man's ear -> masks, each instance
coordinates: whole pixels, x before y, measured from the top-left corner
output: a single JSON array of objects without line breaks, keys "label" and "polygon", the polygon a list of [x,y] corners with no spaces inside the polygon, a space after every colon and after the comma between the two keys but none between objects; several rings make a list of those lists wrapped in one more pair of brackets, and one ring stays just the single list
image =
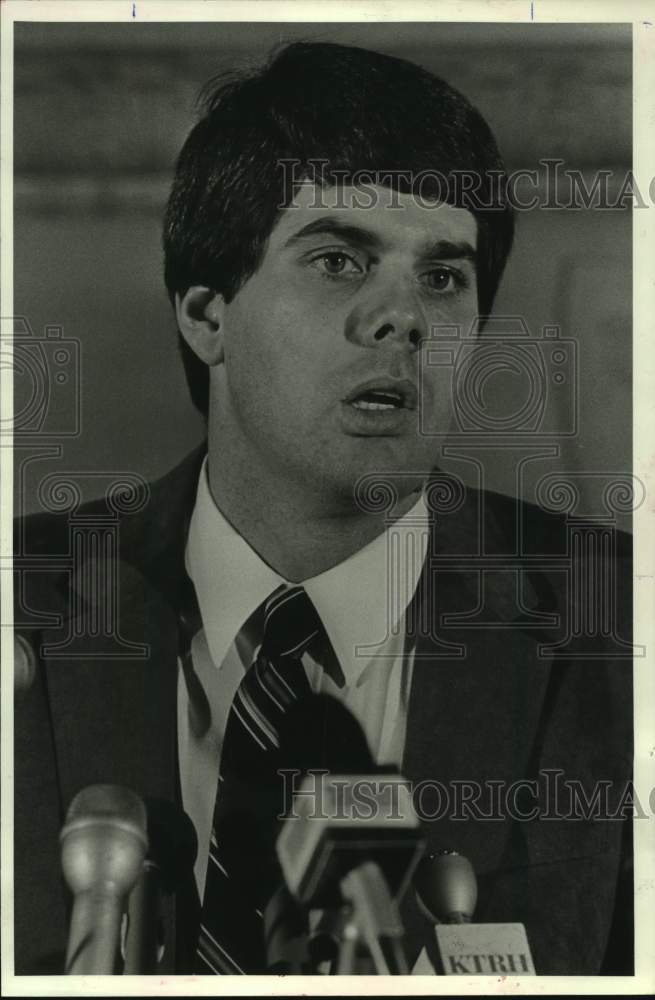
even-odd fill
[{"label": "man's ear", "polygon": [[198,357],[210,367],[219,364],[224,360],[223,337],[223,321],[225,304],[222,296],[206,286],[192,286],[182,295],[176,292],[175,307],[179,330],[187,343]]}]

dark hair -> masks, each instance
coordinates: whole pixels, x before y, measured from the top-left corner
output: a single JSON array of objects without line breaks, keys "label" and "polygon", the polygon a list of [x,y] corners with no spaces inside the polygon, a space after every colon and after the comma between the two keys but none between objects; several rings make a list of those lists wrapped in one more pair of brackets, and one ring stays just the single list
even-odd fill
[{"label": "dark hair", "polygon": [[[211,80],[201,95],[204,113],[187,138],[179,157],[164,222],[165,279],[171,301],[195,283],[209,286],[230,300],[259,266],[267,240],[282,209],[295,192],[282,189],[281,178],[293,174],[296,191],[303,174],[329,186],[360,173],[403,191],[416,191],[416,178],[421,177],[421,194],[468,208],[478,221],[478,300],[480,314],[489,313],[513,239],[513,215],[504,193],[505,169],[493,136],[484,119],[458,91],[414,63],[372,51],[329,43],[297,43],[286,46],[263,70],[239,78]],[[206,415],[208,406],[208,370],[180,336],[182,355],[194,405]],[[280,161],[295,161],[294,171],[282,171]]]}]

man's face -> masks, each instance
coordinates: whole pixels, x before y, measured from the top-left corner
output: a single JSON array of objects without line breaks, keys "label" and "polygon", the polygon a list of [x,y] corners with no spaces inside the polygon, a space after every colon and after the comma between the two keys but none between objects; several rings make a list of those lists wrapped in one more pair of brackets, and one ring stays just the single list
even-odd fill
[{"label": "man's face", "polygon": [[372,207],[357,205],[357,188],[319,190],[305,185],[273,229],[260,267],[225,308],[222,320],[224,361],[212,369],[213,410],[210,432],[218,434],[222,456],[250,463],[297,486],[350,498],[358,478],[371,472],[394,478],[402,497],[418,486],[415,474],[425,475],[435,463],[439,438],[447,431],[452,411],[451,369],[425,363],[434,327],[455,324],[468,331],[478,312],[474,255],[478,231],[474,217],[465,210],[445,205],[423,206],[410,195],[393,194],[398,208],[390,208],[391,191],[376,187],[378,198]]}]

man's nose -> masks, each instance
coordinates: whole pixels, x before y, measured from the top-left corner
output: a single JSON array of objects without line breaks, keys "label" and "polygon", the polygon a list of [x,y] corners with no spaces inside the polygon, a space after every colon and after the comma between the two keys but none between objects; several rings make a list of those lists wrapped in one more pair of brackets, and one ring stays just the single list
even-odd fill
[{"label": "man's nose", "polygon": [[351,342],[365,347],[376,348],[392,346],[414,352],[419,348],[421,342],[426,336],[426,325],[422,310],[414,295],[407,291],[387,289],[387,294],[373,302],[359,303],[351,313],[346,323],[346,338]]}]

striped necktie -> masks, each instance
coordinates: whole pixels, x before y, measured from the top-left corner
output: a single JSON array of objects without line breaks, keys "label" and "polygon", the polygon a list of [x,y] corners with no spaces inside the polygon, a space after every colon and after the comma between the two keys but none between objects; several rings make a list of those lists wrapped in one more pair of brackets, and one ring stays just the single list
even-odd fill
[{"label": "striped necktie", "polygon": [[216,798],[195,971],[207,974],[265,973],[262,910],[281,878],[274,851],[275,817],[284,810],[280,782],[276,769],[283,716],[295,701],[311,692],[301,658],[312,643],[325,633],[314,606],[302,587],[296,586],[275,592],[265,604],[262,646],[236,691],[227,721]]}]

